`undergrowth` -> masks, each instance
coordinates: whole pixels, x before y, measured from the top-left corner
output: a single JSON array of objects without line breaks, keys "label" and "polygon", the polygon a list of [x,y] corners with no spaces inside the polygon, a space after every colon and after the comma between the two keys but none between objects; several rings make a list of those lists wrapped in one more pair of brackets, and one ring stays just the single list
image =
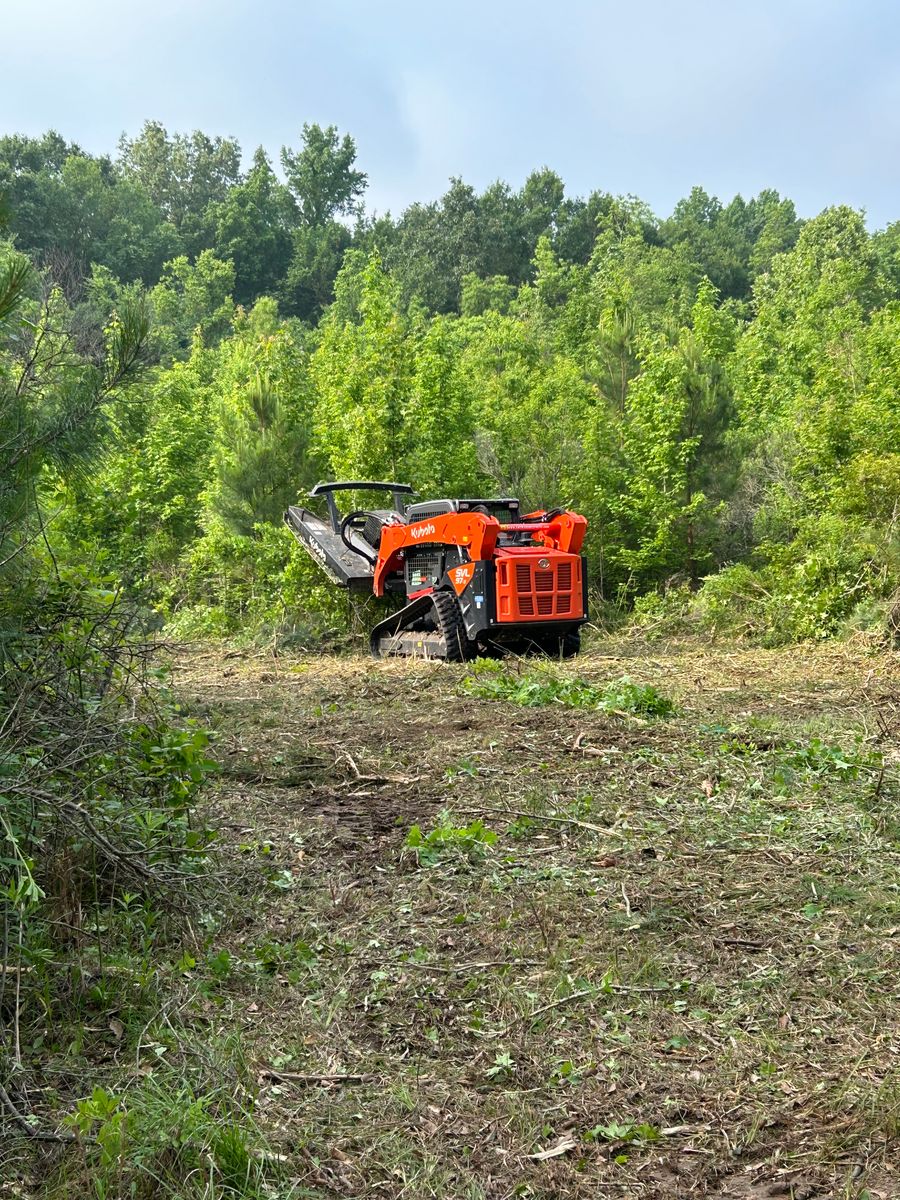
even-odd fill
[{"label": "undergrowth", "polygon": [[213,830],[196,815],[197,796],[212,768],[209,731],[180,711],[152,649],[133,636],[134,612],[95,582],[60,581],[44,591],[41,609],[6,642],[6,658],[0,658],[0,695],[7,712],[0,734],[0,1092],[3,1116],[34,1137],[50,1139],[57,1136],[33,1110],[29,1058],[66,1051],[76,1065],[84,1052],[87,1028],[109,1027],[124,1039],[131,1024],[147,1021],[158,1008],[166,982],[160,965],[167,942],[185,937],[208,889]]},{"label": "undergrowth", "polygon": [[412,852],[419,866],[433,866],[451,854],[473,862],[480,861],[488,848],[495,844],[497,839],[496,833],[485,826],[484,822],[478,819],[465,826],[454,826],[447,811],[439,813],[435,827],[426,833],[417,825],[413,825],[409,831],[405,843],[405,850]]},{"label": "undergrowth", "polygon": [[577,709],[591,709],[616,714],[648,718],[665,718],[676,714],[676,705],[652,685],[639,684],[624,676],[599,688],[578,677],[564,675],[545,666],[531,667],[522,672],[510,669],[502,662],[486,659],[474,663],[463,681],[462,687],[469,695],[483,699],[504,700],[521,706],[530,707],[558,704]]},{"label": "undergrowth", "polygon": [[[120,1197],[176,1197],[180,1200],[209,1200],[227,1197],[236,1200],[270,1200],[280,1194],[276,1187],[284,1172],[277,1155],[271,1154],[253,1114],[253,1100],[244,1080],[235,1076],[232,1055],[215,1062],[219,1078],[191,1078],[189,1074],[162,1066],[132,1087],[116,1092],[98,1086],[76,1105],[65,1125],[78,1134],[77,1162],[69,1159],[58,1188],[47,1189],[52,1200],[72,1195],[71,1187],[80,1176],[86,1195],[98,1200],[116,1200]],[[202,1050],[204,1060],[210,1057],[209,1045]]]}]

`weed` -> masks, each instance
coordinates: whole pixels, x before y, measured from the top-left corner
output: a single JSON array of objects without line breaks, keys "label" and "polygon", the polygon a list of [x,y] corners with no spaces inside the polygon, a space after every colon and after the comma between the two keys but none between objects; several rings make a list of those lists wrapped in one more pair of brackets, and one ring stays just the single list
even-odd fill
[{"label": "weed", "polygon": [[473,778],[478,774],[478,765],[469,759],[464,759],[456,765],[447,768],[445,774],[448,783],[452,783],[456,779],[461,776]]},{"label": "weed", "polygon": [[564,1060],[556,1065],[550,1074],[549,1081],[552,1086],[573,1086],[581,1082],[583,1077],[583,1068],[578,1069],[572,1060]]},{"label": "weed", "polygon": [[287,943],[267,940],[254,948],[255,967],[267,973],[287,972],[287,978],[292,982],[296,982],[304,974],[313,969],[318,961],[317,951],[307,943],[301,940]]},{"label": "weed", "polygon": [[676,706],[672,701],[661,693],[652,685],[636,684],[627,677],[623,677],[619,680],[611,683],[603,690],[600,707],[607,711],[645,717],[666,718],[676,714]]},{"label": "weed", "polygon": [[215,953],[210,953],[207,960],[207,965],[212,975],[217,979],[221,980],[225,979],[230,975],[232,968],[232,957],[228,950],[223,948]]},{"label": "weed", "polygon": [[522,839],[527,838],[535,834],[540,828],[539,824],[534,820],[528,817],[524,816],[516,819],[509,824],[506,831],[508,836],[514,839]]},{"label": "weed", "polygon": [[660,1136],[659,1128],[647,1123],[625,1122],[611,1122],[607,1124],[599,1124],[590,1130],[584,1135],[586,1140],[593,1141],[619,1142],[630,1144],[643,1144],[657,1141]]},{"label": "weed", "polygon": [[485,1072],[486,1077],[494,1081],[503,1081],[509,1079],[515,1071],[515,1062],[509,1052],[503,1051],[496,1054],[492,1066],[488,1068]]},{"label": "weed", "polygon": [[270,1185],[278,1175],[277,1165],[267,1151],[250,1111],[234,1098],[228,1062],[222,1064],[224,1079],[218,1084],[202,1090],[164,1068],[154,1072],[133,1088],[114,1095],[99,1087],[78,1103],[67,1124],[84,1137],[80,1144],[92,1195],[99,1200],[122,1195],[177,1195],[185,1200],[216,1195],[255,1200],[271,1194]]},{"label": "weed", "polygon": [[463,688],[469,695],[486,699],[505,700],[521,706],[534,707],[556,704],[579,709],[589,709],[624,715],[661,718],[675,715],[675,705],[652,685],[636,684],[626,676],[599,688],[577,677],[568,676],[544,667],[537,667],[520,674],[508,671],[501,662],[486,659],[475,662],[463,682]]},{"label": "weed", "polygon": [[816,737],[805,744],[793,743],[784,757],[785,764],[794,770],[820,776],[833,774],[848,779],[857,779],[861,771],[879,769],[882,764],[881,755],[865,749],[859,742],[851,750],[828,744]]},{"label": "weed", "polygon": [[497,834],[485,826],[483,821],[478,819],[465,826],[452,826],[449,813],[445,811],[439,814],[437,825],[426,834],[418,825],[411,826],[403,847],[412,852],[419,866],[433,866],[449,855],[455,855],[471,862],[482,861],[486,852],[497,840]]}]

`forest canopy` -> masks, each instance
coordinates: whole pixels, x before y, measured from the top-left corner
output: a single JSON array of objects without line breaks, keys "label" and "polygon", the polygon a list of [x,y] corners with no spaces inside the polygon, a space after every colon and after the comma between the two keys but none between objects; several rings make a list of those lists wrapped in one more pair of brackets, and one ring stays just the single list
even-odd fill
[{"label": "forest canopy", "polygon": [[[274,163],[260,147],[248,159],[232,138],[175,133],[152,120],[108,157],[92,155],[57,134],[0,137],[0,257],[9,296],[0,355],[5,425],[60,423],[78,453],[39,435],[6,482],[2,586],[19,586],[22,571],[68,571],[123,591],[177,634],[317,638],[342,611],[281,524],[282,510],[321,477],[390,477],[413,483],[422,494],[517,493],[531,505],[570,505],[588,516],[591,584],[601,602],[649,623],[675,621],[775,642],[827,637],[855,627],[889,630],[900,577],[900,222],[872,233],[861,212],[838,206],[801,221],[791,201],[772,190],[724,202],[697,187],[664,218],[632,196],[571,196],[554,170],[537,168],[518,189],[499,180],[481,191],[456,178],[439,200],[413,204],[398,215],[370,215],[353,136],[310,123]],[[139,362],[116,374],[109,365],[109,338],[136,310],[146,314]],[[38,370],[53,344],[68,366]],[[96,378],[94,402],[80,394]]]}]

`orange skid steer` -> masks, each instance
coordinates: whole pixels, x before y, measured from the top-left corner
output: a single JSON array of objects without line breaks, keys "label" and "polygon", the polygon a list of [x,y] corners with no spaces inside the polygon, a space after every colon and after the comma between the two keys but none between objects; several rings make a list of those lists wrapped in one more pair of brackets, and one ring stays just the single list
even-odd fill
[{"label": "orange skid steer", "polygon": [[[296,538],[337,586],[381,596],[404,596],[406,603],[379,622],[371,632],[371,648],[374,655],[410,655],[458,661],[505,648],[520,652],[538,650],[556,657],[576,655],[580,646],[580,628],[587,620],[587,586],[585,562],[581,554],[587,523],[582,515],[560,508],[520,515],[517,499],[440,499],[407,504],[414,491],[409,485],[388,482],[354,481],[316,484],[309,496],[325,498],[326,518],[302,506],[288,508],[284,519]],[[389,494],[391,508],[354,509],[342,516],[334,493],[366,490]]]}]

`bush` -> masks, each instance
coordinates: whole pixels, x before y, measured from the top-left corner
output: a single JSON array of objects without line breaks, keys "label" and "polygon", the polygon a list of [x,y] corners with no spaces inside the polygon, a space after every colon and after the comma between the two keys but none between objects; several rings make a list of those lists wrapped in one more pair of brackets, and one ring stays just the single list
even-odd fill
[{"label": "bush", "polygon": [[745,638],[771,647],[806,640],[822,640],[853,629],[874,630],[891,637],[891,596],[900,576],[900,554],[890,528],[882,532],[856,522],[828,514],[805,519],[789,542],[763,544],[758,564],[735,563],[706,578],[697,592],[679,586],[663,594],[649,593],[636,601],[631,622],[645,634],[659,636],[691,632]]},{"label": "bush", "polygon": [[[209,732],[183,716],[166,691],[164,674],[155,666],[151,649],[131,639],[132,614],[113,593],[91,582],[68,579],[47,588],[34,618],[7,640],[0,670],[0,692],[7,715],[0,737],[0,918],[7,932],[3,954],[19,960],[3,967],[16,972],[24,964],[43,964],[41,970],[23,976],[21,1019],[27,1021],[32,1004],[44,1021],[64,999],[68,1005],[79,995],[70,984],[57,992],[48,985],[48,971],[66,968],[67,953],[90,943],[99,958],[143,935],[157,910],[167,910],[175,925],[190,904],[185,891],[186,876],[201,882],[213,834],[195,819],[194,800],[213,764],[208,757]],[[140,907],[147,921],[132,920]],[[0,1055],[0,1082],[6,1065]]]},{"label": "bush", "polygon": [[167,590],[167,632],[175,637],[190,638],[213,637],[265,638],[280,642],[318,642],[346,619],[340,590],[329,585],[319,569],[299,547],[286,527],[259,523],[250,537],[233,533],[217,520],[187,551]]},{"label": "bush", "polygon": [[824,640],[842,631],[864,603],[869,611],[890,595],[897,577],[896,548],[889,538],[856,522],[828,515],[805,519],[792,541],[781,545],[769,543],[760,548],[765,562],[756,569],[738,563],[705,580],[693,603],[699,626],[705,630],[752,637],[766,645],[780,645],[803,640]]},{"label": "bush", "polygon": [[679,585],[663,592],[651,591],[635,599],[631,617],[631,624],[648,637],[671,636],[686,633],[696,626],[696,615],[693,611],[695,595],[687,585]]}]

